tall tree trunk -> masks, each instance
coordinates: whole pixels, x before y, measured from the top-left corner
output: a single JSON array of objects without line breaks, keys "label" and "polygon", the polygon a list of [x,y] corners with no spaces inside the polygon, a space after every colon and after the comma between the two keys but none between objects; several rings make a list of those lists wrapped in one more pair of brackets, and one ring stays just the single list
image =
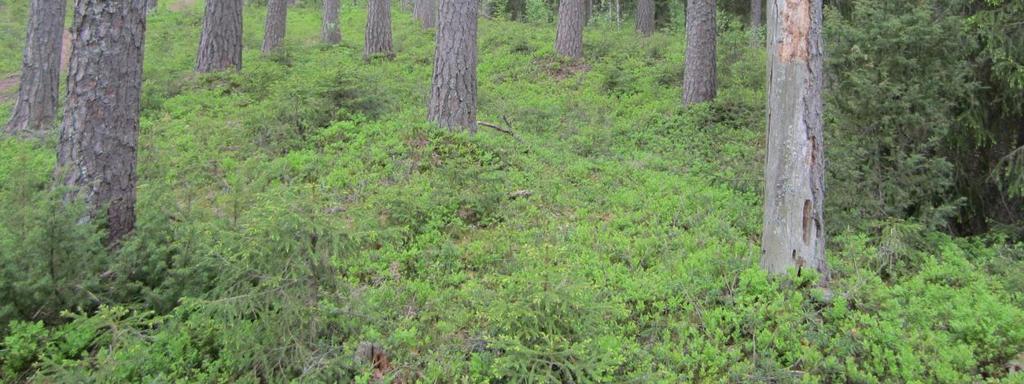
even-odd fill
[{"label": "tall tree trunk", "polygon": [[436,23],[437,5],[436,0],[415,0],[414,7],[414,15],[420,22],[423,28],[427,29],[435,27]]},{"label": "tall tree trunk", "polygon": [[206,2],[202,33],[199,47],[196,72],[213,72],[233,68],[240,71],[242,65],[243,39],[243,12],[244,4],[243,0],[217,0]]},{"label": "tall tree trunk", "polygon": [[390,59],[394,57],[392,42],[392,36],[390,10],[390,0],[368,0],[368,15],[365,36],[364,55],[364,59],[369,59],[375,57],[382,56]]},{"label": "tall tree trunk", "polygon": [[636,15],[636,30],[643,36],[650,36],[654,31],[655,27],[654,4],[654,0],[637,0]]},{"label": "tall tree trunk", "polygon": [[339,20],[340,0],[323,0],[323,11],[322,20],[321,39],[323,43],[332,45],[340,43],[341,35]]},{"label": "tall tree trunk", "polygon": [[509,16],[510,20],[515,21],[520,21],[524,20],[526,12],[526,0],[508,0],[506,6],[506,10]]},{"label": "tall tree trunk", "polygon": [[584,10],[584,16],[583,20],[585,25],[589,24],[590,19],[592,18],[593,0],[583,0]]},{"label": "tall tree trunk", "polygon": [[476,12],[477,0],[441,0],[438,29],[436,37],[435,59],[428,119],[443,127],[451,129],[466,129],[475,134],[477,128],[476,117],[477,87],[477,17]]},{"label": "tall tree trunk", "polygon": [[751,10],[750,18],[750,24],[751,28],[760,28],[762,25],[762,21],[764,16],[763,11],[762,5],[764,0],[751,0],[750,6]]},{"label": "tall tree trunk", "polygon": [[147,0],[147,14],[153,11],[157,8],[158,4],[158,0]]},{"label": "tall tree trunk", "polygon": [[5,131],[9,134],[44,135],[54,122],[57,110],[64,20],[66,11],[66,0],[32,0],[27,30],[26,42],[24,50],[20,87],[10,121],[6,124]]},{"label": "tall tree trunk", "polygon": [[825,234],[823,218],[824,185],[823,104],[822,93],[823,87],[822,0],[768,0],[768,51],[770,56],[768,91],[768,134],[766,162],[762,268],[774,273],[783,273],[790,268],[809,268],[820,272],[822,285],[827,285],[830,277],[825,258]]},{"label": "tall tree trunk", "polygon": [[561,0],[559,5],[555,49],[558,54],[578,59],[583,57],[583,32],[585,21],[585,0]]},{"label": "tall tree trunk", "polygon": [[262,48],[262,53],[268,53],[274,50],[280,46],[286,34],[287,14],[288,5],[286,0],[268,0],[264,40]]},{"label": "tall tree trunk", "polygon": [[717,86],[716,53],[716,0],[689,0],[686,16],[686,30],[687,42],[683,88],[683,105],[689,105],[712,100],[716,95]]},{"label": "tall tree trunk", "polygon": [[88,206],[90,219],[101,215],[105,208],[109,232],[107,244],[115,244],[133,230],[135,220],[136,158],[143,65],[143,53],[146,24],[145,11],[146,0],[76,0],[75,5],[73,49],[70,64],[67,102],[60,134],[56,174],[71,190],[66,199],[82,198]]}]

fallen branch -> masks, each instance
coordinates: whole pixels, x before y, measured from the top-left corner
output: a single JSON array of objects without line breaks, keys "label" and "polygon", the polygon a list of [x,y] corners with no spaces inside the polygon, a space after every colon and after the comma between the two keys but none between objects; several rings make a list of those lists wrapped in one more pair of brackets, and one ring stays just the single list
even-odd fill
[{"label": "fallen branch", "polygon": [[478,120],[477,124],[485,127],[491,128],[495,130],[509,135],[514,137],[516,136],[514,132],[510,130],[497,125],[485,122],[479,121]]}]

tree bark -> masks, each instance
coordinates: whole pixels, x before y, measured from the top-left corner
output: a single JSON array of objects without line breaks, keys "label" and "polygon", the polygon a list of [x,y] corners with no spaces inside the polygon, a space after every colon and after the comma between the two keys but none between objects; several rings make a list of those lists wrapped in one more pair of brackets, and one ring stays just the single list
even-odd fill
[{"label": "tree bark", "polygon": [[83,199],[89,208],[89,219],[99,217],[106,210],[108,230],[108,244],[116,244],[133,230],[135,221],[136,157],[143,65],[143,55],[146,24],[145,13],[146,0],[76,0],[73,32],[74,36],[69,75],[68,94],[60,136],[55,173],[70,190],[64,199]]},{"label": "tree bark", "polygon": [[558,12],[557,31],[556,36],[555,49],[558,54],[576,59],[583,58],[583,36],[585,9],[584,0],[561,0]]},{"label": "tree bark", "polygon": [[683,105],[690,105],[711,100],[716,96],[717,87],[716,52],[716,0],[689,0],[687,11],[686,29],[687,41],[683,89]]},{"label": "tree bark", "polygon": [[750,24],[751,28],[760,28],[762,25],[762,21],[764,16],[763,11],[762,4],[764,0],[751,0],[750,6],[751,10],[750,18]]},{"label": "tree bark", "polygon": [[476,114],[477,92],[477,17],[476,12],[477,0],[441,0],[438,29],[436,37],[436,44],[431,96],[428,115],[428,119],[449,130],[465,129],[474,134],[477,129]]},{"label": "tree bark", "polygon": [[809,268],[820,272],[822,286],[827,285],[830,277],[825,258],[825,234],[823,216],[824,188],[823,102],[822,95],[823,85],[822,0],[768,0],[768,50],[769,54],[768,111],[768,131],[764,215],[761,266],[771,273],[783,273],[790,268]]},{"label": "tree bark", "polygon": [[323,0],[323,11],[322,20],[321,39],[323,43],[331,45],[340,43],[341,39],[341,34],[339,20],[340,0]]},{"label": "tree bark", "polygon": [[240,71],[242,64],[243,38],[243,0],[218,0],[206,2],[206,4],[196,69],[197,72],[213,72],[233,68]]},{"label": "tree bark", "polygon": [[365,35],[364,54],[364,59],[369,59],[375,57],[382,56],[390,59],[394,57],[392,42],[392,36],[390,12],[390,0],[368,0],[368,15]]},{"label": "tree bark", "polygon": [[286,35],[287,13],[288,5],[286,0],[268,0],[264,40],[262,48],[262,53],[269,53],[278,48]]},{"label": "tree bark", "polygon": [[654,33],[655,26],[654,5],[654,0],[637,0],[636,15],[636,29],[642,36],[647,37]]},{"label": "tree bark", "polygon": [[414,16],[420,21],[421,25],[424,29],[434,28],[436,24],[436,15],[438,6],[437,5],[436,0],[415,0],[414,7]]},{"label": "tree bark", "polygon": [[40,136],[46,133],[54,122],[57,111],[63,32],[66,9],[66,0],[32,0],[25,44],[19,90],[11,118],[4,130],[9,134]]}]

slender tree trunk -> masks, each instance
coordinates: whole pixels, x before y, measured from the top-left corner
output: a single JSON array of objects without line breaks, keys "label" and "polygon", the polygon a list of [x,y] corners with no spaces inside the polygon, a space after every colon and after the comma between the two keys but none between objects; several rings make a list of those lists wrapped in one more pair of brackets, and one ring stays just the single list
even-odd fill
[{"label": "slender tree trunk", "polygon": [[716,0],[690,0],[687,9],[686,31],[687,41],[683,89],[683,105],[689,105],[712,100],[716,95],[717,84],[716,55]]},{"label": "slender tree trunk", "polygon": [[768,50],[769,54],[768,111],[768,132],[765,189],[762,268],[774,273],[783,273],[790,268],[809,268],[820,272],[822,285],[827,285],[830,277],[825,258],[825,234],[823,216],[824,188],[823,102],[822,95],[823,85],[822,0],[768,0]]},{"label": "slender tree trunk", "polygon": [[197,72],[213,72],[233,68],[240,71],[242,65],[243,37],[243,0],[213,0],[206,3],[196,69]]},{"label": "slender tree trunk", "polygon": [[364,59],[369,59],[375,57],[382,56],[390,59],[394,57],[394,52],[392,46],[392,37],[390,11],[390,0],[368,0],[368,15],[365,36],[364,55]]},{"label": "slender tree trunk", "polygon": [[762,25],[762,21],[764,16],[763,11],[762,4],[764,0],[751,0],[750,7],[751,8],[750,23],[751,28],[760,28]]},{"label": "slender tree trunk", "polygon": [[146,0],[75,0],[74,40],[69,73],[68,94],[59,142],[56,174],[71,190],[65,198],[69,199],[82,198],[88,206],[90,218],[100,217],[105,209],[109,231],[108,244],[115,244],[133,230],[135,221],[136,157],[143,64],[143,53],[146,24],[145,15]]},{"label": "slender tree trunk", "polygon": [[583,20],[584,24],[585,25],[589,24],[590,19],[592,18],[593,0],[583,0],[584,10],[584,16]]},{"label": "slender tree trunk", "polygon": [[280,46],[286,34],[287,14],[288,5],[285,0],[268,0],[265,28],[265,34],[262,49],[262,53],[268,53],[274,50]]},{"label": "slender tree trunk", "polygon": [[331,45],[340,43],[341,39],[341,34],[339,20],[340,0],[323,0],[323,11],[322,20],[321,39],[323,43]]},{"label": "slender tree trunk", "polygon": [[147,14],[153,11],[157,8],[158,4],[158,0],[148,0],[147,3]]},{"label": "slender tree trunk", "polygon": [[12,116],[4,130],[9,134],[41,136],[47,132],[54,122],[57,111],[63,32],[66,9],[66,0],[32,0],[27,30],[26,42],[24,50],[20,86]]},{"label": "slender tree trunk", "polygon": [[523,21],[525,17],[526,11],[526,0],[508,0],[506,7],[506,11],[508,12],[510,20],[515,21]]},{"label": "slender tree trunk", "polygon": [[643,36],[650,36],[654,31],[655,27],[654,4],[654,0],[637,0],[636,15],[636,30]]},{"label": "slender tree trunk", "polygon": [[477,89],[477,19],[476,14],[477,0],[441,0],[440,13],[436,42],[431,98],[429,107],[428,120],[450,129],[466,129],[475,134],[477,128],[476,115]]},{"label": "slender tree trunk", "polygon": [[558,54],[576,59],[583,58],[583,32],[585,21],[585,0],[561,0],[558,12],[557,31],[556,36],[555,49]]},{"label": "slender tree trunk", "polygon": [[420,21],[423,28],[426,29],[435,27],[436,23],[437,4],[435,0],[415,0],[414,7],[414,16]]}]

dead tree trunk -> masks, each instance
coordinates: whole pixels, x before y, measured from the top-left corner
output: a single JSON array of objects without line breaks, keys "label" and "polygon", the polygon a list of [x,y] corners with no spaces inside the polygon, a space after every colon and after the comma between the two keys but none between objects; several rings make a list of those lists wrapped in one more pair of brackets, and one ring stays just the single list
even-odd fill
[{"label": "dead tree trunk", "polygon": [[106,216],[109,233],[108,244],[115,244],[133,230],[135,221],[136,157],[143,64],[143,53],[146,23],[146,0],[120,0],[98,1],[76,0],[73,47],[69,73],[68,95],[60,135],[56,174],[70,190],[65,200],[82,198],[89,208],[89,218]]},{"label": "dead tree trunk", "polygon": [[390,59],[394,57],[392,42],[392,37],[390,11],[390,0],[368,0],[368,15],[365,35],[364,54],[364,59],[370,59],[376,57],[384,57]]},{"label": "dead tree trunk", "polygon": [[437,4],[435,0],[415,0],[414,7],[414,15],[420,22],[422,27],[426,29],[435,27],[436,23]]},{"label": "dead tree trunk", "polygon": [[825,258],[825,234],[823,216],[824,189],[823,94],[822,0],[768,0],[768,51],[770,57],[768,91],[768,133],[766,167],[766,179],[761,266],[771,273],[785,273],[787,269],[813,269],[820,273],[822,285],[827,285],[830,277]]},{"label": "dead tree trunk", "polygon": [[211,72],[234,68],[236,70],[240,70],[242,66],[243,38],[243,0],[217,0],[207,2],[204,15],[203,26],[199,48],[196,70],[198,72]]},{"label": "dead tree trunk", "polygon": [[637,0],[636,15],[636,29],[644,37],[650,36],[654,32],[655,26],[655,14],[654,0]]},{"label": "dead tree trunk", "polygon": [[559,6],[555,47],[556,52],[561,55],[576,59],[583,58],[583,32],[585,21],[585,0],[561,0]]},{"label": "dead tree trunk", "polygon": [[262,47],[262,52],[268,54],[280,46],[286,34],[287,14],[288,5],[286,0],[269,0],[267,7],[264,41]]},{"label": "dead tree trunk", "polygon": [[63,32],[66,9],[66,0],[32,0],[25,44],[19,90],[11,118],[4,131],[11,134],[39,136],[45,134],[54,122],[57,111]]},{"label": "dead tree trunk", "polygon": [[683,104],[688,105],[713,100],[717,91],[716,48],[716,0],[689,0],[686,12],[686,30],[687,42],[683,88]]},{"label": "dead tree trunk", "polygon": [[477,89],[477,17],[476,12],[477,0],[441,0],[436,44],[431,96],[428,115],[428,119],[449,130],[462,129],[475,133],[477,128],[476,115]]},{"label": "dead tree trunk", "polygon": [[341,34],[339,20],[340,0],[323,0],[322,17],[321,39],[323,43],[330,45],[338,44],[341,40]]}]

